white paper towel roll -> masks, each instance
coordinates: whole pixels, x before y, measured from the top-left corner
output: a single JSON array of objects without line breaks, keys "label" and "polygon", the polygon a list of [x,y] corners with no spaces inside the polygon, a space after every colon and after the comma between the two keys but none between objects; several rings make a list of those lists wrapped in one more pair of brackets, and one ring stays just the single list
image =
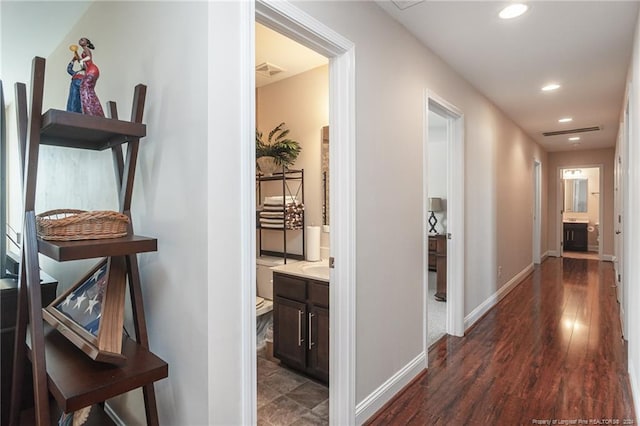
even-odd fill
[{"label": "white paper towel roll", "polygon": [[320,226],[306,226],[306,260],[311,261],[321,261],[320,252],[320,233],[321,229]]}]

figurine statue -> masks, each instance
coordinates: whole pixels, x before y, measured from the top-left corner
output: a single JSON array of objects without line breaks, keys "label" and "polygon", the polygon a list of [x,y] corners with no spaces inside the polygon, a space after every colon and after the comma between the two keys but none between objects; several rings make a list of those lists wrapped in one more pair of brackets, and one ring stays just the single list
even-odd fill
[{"label": "figurine statue", "polygon": [[72,112],[82,113],[82,109],[80,95],[80,88],[84,75],[84,71],[82,69],[75,71],[74,66],[75,62],[79,62],[80,58],[77,53],[78,45],[72,45],[68,48],[75,53],[67,67],[67,72],[72,76],[69,91],[66,110]]},{"label": "figurine statue", "polygon": [[83,113],[88,115],[104,117],[104,113],[99,100],[95,92],[95,86],[99,76],[99,68],[93,63],[91,50],[95,48],[93,44],[86,37],[82,37],[78,43],[83,50],[80,61],[83,65],[85,72],[84,77],[80,86],[80,95]]}]

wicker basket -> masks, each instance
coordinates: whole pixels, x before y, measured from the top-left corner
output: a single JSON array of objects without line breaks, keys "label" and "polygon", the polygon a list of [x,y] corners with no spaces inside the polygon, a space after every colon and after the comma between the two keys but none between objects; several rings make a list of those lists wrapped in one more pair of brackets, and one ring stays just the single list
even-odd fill
[{"label": "wicker basket", "polygon": [[67,241],[96,239],[119,238],[127,235],[127,230],[129,219],[126,215],[113,211],[88,211],[68,209],[59,209],[45,212],[36,216],[38,236],[45,240]]}]

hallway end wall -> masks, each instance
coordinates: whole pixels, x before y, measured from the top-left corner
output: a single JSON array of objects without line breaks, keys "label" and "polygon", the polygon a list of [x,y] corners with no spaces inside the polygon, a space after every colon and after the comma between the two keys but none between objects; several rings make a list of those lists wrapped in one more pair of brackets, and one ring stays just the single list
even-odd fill
[{"label": "hallway end wall", "polygon": [[550,250],[560,252],[558,229],[559,215],[562,205],[558,205],[558,183],[559,179],[558,168],[569,167],[580,167],[596,165],[602,165],[602,177],[603,186],[600,190],[600,201],[603,205],[603,217],[600,218],[599,233],[603,245],[602,250],[603,259],[612,260],[614,253],[614,238],[613,219],[614,211],[614,148],[591,150],[553,152],[549,153],[549,166],[547,171],[548,183],[548,224],[547,231]]}]

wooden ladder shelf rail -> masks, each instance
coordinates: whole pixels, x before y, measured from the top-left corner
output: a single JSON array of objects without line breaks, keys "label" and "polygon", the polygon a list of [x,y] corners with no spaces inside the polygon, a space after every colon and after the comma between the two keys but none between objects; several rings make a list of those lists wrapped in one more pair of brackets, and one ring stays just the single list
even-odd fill
[{"label": "wooden ladder shelf rail", "polygon": [[[63,242],[39,240],[36,230],[35,201],[39,147],[45,145],[97,150],[111,149],[118,188],[119,210],[131,219],[131,202],[140,137],[146,136],[146,128],[142,123],[146,91],[146,85],[136,85],[130,122],[118,121],[116,104],[109,101],[107,111],[110,118],[94,117],[54,110],[42,114],[45,67],[45,60],[35,56],[32,65],[30,116],[28,115],[25,84],[16,83],[16,102],[19,139],[23,168],[24,239],[21,250],[14,364],[10,416],[10,425],[19,425],[20,407],[26,356],[30,359],[32,366],[36,425],[51,425],[49,398],[51,392],[62,411],[71,412],[142,386],[148,425],[159,425],[153,382],[168,376],[168,364],[150,352],[143,305],[137,253],[157,251],[157,239],[135,236],[131,220],[127,236],[113,239]],[[107,257],[121,268],[115,268],[109,276],[109,285],[128,279],[135,331],[136,342],[125,336],[121,351],[127,359],[124,365],[116,366],[93,361],[53,328],[44,326],[39,285],[39,252],[57,261]],[[127,142],[126,159],[120,146]]]}]

